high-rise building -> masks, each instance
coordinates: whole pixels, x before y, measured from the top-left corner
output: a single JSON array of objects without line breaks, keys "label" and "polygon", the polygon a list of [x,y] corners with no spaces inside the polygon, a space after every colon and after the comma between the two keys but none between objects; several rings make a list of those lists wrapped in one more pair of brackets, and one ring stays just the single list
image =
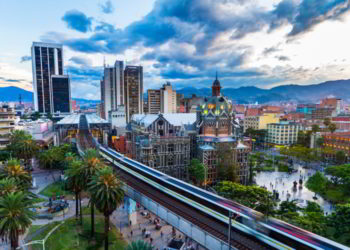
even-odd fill
[{"label": "high-rise building", "polygon": [[124,66],[123,61],[116,61],[114,67],[104,67],[104,75],[101,81],[101,105],[102,103],[101,112],[101,117],[107,120],[109,111],[116,110],[119,106],[124,105],[124,73],[123,75]]},{"label": "high-rise building", "polygon": [[168,83],[164,84],[160,91],[160,99],[161,113],[176,113],[176,99],[177,101],[176,95],[176,91],[172,89],[171,83],[167,82]]},{"label": "high-rise building", "polygon": [[52,91],[53,109],[50,113],[58,113],[56,112],[65,113],[70,113],[72,109],[71,105],[70,80],[69,77],[64,75],[51,75]]},{"label": "high-rise building", "polygon": [[124,73],[125,100],[126,114],[126,118],[127,122],[129,122],[133,114],[143,114],[143,66],[126,66]]},{"label": "high-rise building", "polygon": [[148,93],[148,113],[152,114],[156,114],[160,113],[161,107],[161,102],[160,95],[161,97],[161,92],[160,90],[156,90],[150,89],[146,92]]},{"label": "high-rise building", "polygon": [[[63,50],[61,44],[47,43],[33,42],[32,49],[32,62],[33,78],[34,102],[35,110],[41,113],[55,113],[55,106],[67,106],[67,103],[65,104],[58,103],[54,104],[54,94],[53,89],[52,76],[63,76],[64,69],[63,66]],[[58,77],[54,77],[56,83],[55,90],[59,92],[61,97],[55,98],[56,102],[70,100],[70,92],[69,79],[67,83],[67,77],[64,77],[58,81]],[[63,87],[56,85],[61,83],[65,86]],[[70,101],[69,102],[69,108],[70,106]]]}]

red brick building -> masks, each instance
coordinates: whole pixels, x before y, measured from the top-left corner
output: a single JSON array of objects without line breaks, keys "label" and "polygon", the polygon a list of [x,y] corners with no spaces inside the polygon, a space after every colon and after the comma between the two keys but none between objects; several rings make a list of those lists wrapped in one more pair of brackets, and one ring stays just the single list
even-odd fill
[{"label": "red brick building", "polygon": [[332,119],[332,123],[335,123],[338,130],[349,130],[350,132],[350,117],[345,117],[346,116],[342,117],[333,117]]},{"label": "red brick building", "polygon": [[328,133],[323,136],[324,138],[324,145],[325,147],[329,147],[337,151],[344,151],[349,157],[350,153],[350,132],[345,132],[341,133],[334,133],[332,134]]}]

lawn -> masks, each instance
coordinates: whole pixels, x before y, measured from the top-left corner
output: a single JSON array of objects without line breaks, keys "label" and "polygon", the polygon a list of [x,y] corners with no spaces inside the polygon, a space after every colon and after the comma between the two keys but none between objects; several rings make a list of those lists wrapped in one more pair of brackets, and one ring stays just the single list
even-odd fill
[{"label": "lawn", "polygon": [[[75,218],[67,219],[63,225],[62,225],[50,236],[45,245],[46,249],[55,250],[66,250],[70,249],[81,250],[95,250],[104,249],[104,218],[99,216],[100,217],[95,217],[95,227],[96,235],[94,240],[90,240],[90,230],[91,226],[90,222],[90,217],[83,217],[83,227],[76,224]],[[126,243],[123,239],[119,238],[119,233],[113,225],[111,225],[111,229],[109,233],[109,241],[110,245],[109,249],[116,250],[125,249]],[[44,238],[46,234],[50,231],[52,227],[48,229],[43,232],[32,240],[39,240]],[[32,247],[33,250],[42,250],[42,248],[39,244]]]},{"label": "lawn", "polygon": [[64,189],[64,182],[60,181],[56,181],[58,182],[55,182],[46,187],[45,189],[40,192],[40,194],[45,196],[50,197],[58,195],[62,195],[66,196],[69,195],[73,195],[73,193],[69,191],[65,190]]}]

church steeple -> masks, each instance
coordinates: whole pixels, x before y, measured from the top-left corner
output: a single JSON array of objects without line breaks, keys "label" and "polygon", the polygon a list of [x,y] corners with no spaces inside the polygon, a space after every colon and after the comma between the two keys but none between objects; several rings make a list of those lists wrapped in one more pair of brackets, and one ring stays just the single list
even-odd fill
[{"label": "church steeple", "polygon": [[218,79],[218,75],[216,70],[216,78],[214,82],[213,81],[212,90],[212,96],[218,96],[222,95],[220,93],[221,86],[220,85],[220,81]]}]

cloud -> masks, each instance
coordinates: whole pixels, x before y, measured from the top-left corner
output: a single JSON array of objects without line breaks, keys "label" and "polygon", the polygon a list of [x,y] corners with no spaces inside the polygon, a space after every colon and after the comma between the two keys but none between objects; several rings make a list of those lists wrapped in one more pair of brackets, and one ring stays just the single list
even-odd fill
[{"label": "cloud", "polygon": [[21,63],[29,61],[31,61],[31,56],[22,56],[20,61]]},{"label": "cloud", "polygon": [[265,48],[263,52],[263,55],[266,56],[275,52],[277,52],[281,50],[276,46],[272,46],[274,47]]},{"label": "cloud", "polygon": [[71,61],[75,63],[76,64],[86,66],[90,66],[92,64],[92,60],[88,58],[78,57],[79,56],[75,56],[69,59],[69,61]]},{"label": "cloud", "polygon": [[303,0],[298,7],[298,14],[292,22],[293,27],[291,31],[287,36],[295,36],[305,32],[309,31],[316,25],[324,21],[329,20],[336,20],[344,14],[350,11],[350,4],[348,0]]},{"label": "cloud", "polygon": [[69,10],[71,11],[67,11],[62,18],[63,21],[67,23],[68,28],[81,32],[85,33],[91,30],[91,27],[93,18],[89,17],[88,17],[83,13],[77,10]]},{"label": "cloud", "polygon": [[274,57],[276,58],[280,61],[290,61],[290,58],[286,56],[278,56]]},{"label": "cloud", "polygon": [[99,4],[99,6],[102,12],[106,14],[110,14],[114,12],[114,7],[111,1],[109,0],[108,0],[104,3]]},{"label": "cloud", "polygon": [[86,66],[78,67],[70,65],[65,67],[68,73],[74,81],[74,79],[77,79],[81,80],[83,79],[87,81],[92,80],[99,80],[101,79],[101,75],[103,71],[103,67],[90,67]]}]

